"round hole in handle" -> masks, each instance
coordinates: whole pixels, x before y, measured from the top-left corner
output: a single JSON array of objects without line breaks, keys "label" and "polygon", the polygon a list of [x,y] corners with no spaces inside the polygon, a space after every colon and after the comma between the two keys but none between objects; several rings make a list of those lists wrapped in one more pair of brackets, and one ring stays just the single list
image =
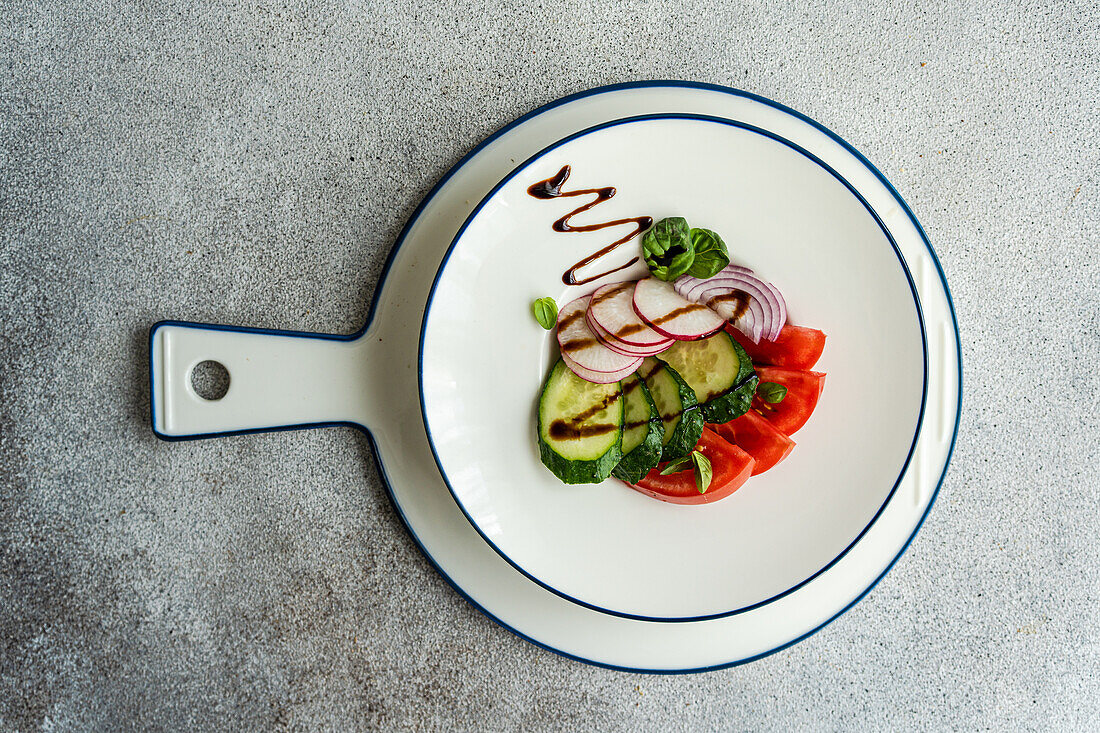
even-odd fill
[{"label": "round hole in handle", "polygon": [[228,391],[230,384],[230,374],[227,368],[219,362],[211,360],[205,360],[195,365],[191,371],[190,380],[193,391],[201,398],[208,401],[216,401],[222,399]]}]

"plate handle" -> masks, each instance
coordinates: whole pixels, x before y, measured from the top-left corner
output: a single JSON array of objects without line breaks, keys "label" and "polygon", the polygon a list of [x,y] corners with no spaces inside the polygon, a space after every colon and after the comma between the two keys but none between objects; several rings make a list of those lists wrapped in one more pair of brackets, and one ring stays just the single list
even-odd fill
[{"label": "plate handle", "polygon": [[[345,336],[169,321],[154,324],[150,332],[150,399],[154,434],[165,440],[191,439],[249,432],[346,424],[365,428],[371,421],[372,407],[370,339],[362,335]],[[197,394],[192,384],[192,373],[197,364],[210,360],[221,364],[229,373],[228,389],[220,399],[208,400]]]}]

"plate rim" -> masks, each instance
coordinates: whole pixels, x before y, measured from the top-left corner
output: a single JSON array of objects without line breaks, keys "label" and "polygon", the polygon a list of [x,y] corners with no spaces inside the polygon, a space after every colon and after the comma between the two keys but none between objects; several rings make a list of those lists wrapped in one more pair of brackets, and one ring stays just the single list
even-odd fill
[{"label": "plate rim", "polygon": [[[957,393],[952,434],[941,472],[932,489],[926,507],[895,555],[865,588],[836,612],[807,631],[768,650],[730,661],[677,668],[634,666],[603,662],[563,650],[521,631],[478,602],[442,568],[413,529],[405,510],[397,499],[392,478],[380,458],[380,445],[366,426],[355,422],[322,423],[214,433],[200,436],[168,436],[152,431],[161,440],[172,441],[334,426],[352,427],[364,433],[372,448],[372,457],[390,502],[413,542],[427,562],[455,592],[481,614],[502,628],[536,647],[577,662],[615,671],[659,675],[684,675],[724,670],[753,662],[793,646],[822,630],[865,598],[892,569],[905,553],[921,529],[937,499],[950,466],[957,442],[961,419],[965,376],[958,320],[951,289],[938,256],[920,222],[898,191],[879,169],[854,147],[824,125],[787,106],[751,92],[713,83],[671,79],[652,79],[598,86],[560,97],[537,107],[499,128],[474,146],[444,173],[417,204],[399,233],[382,266],[363,326],[350,334],[336,336],[319,332],[289,331],[266,328],[246,329],[253,332],[305,338],[326,337],[350,341],[363,336],[373,325],[381,300],[379,296],[404,243],[426,209],[451,179],[474,158],[498,139],[532,119],[557,108],[590,97],[622,91],[653,89],[682,89],[717,93],[748,100],[782,112],[816,129],[841,147],[873,175],[893,198],[913,226],[931,260],[944,294],[955,340],[954,359]],[[187,321],[162,321],[151,328],[170,324],[215,326]],[[216,324],[215,328],[239,330],[234,326]],[[152,385],[150,361],[150,390]]]},{"label": "plate rim", "polygon": [[[965,379],[958,320],[951,289],[941,263],[923,227],[905,200],[882,172],[854,147],[824,125],[787,106],[756,94],[724,85],[686,80],[655,79],[599,86],[561,97],[536,108],[500,128],[476,145],[441,177],[413,212],[385,263],[379,281],[379,291],[396,257],[397,251],[426,207],[459,169],[500,137],[533,118],[561,106],[593,96],[620,91],[642,89],[681,88],[715,92],[754,101],[789,115],[811,126],[838,144],[878,179],[914,227],[929,255],[943,289],[955,339],[954,354],[958,384],[952,434],[942,469],[923,512],[910,533],[895,555],[865,589],[835,613],[808,631],[767,651],[722,663],[676,669],[635,667],[602,662],[556,648],[520,631],[491,612],[471,597],[441,568],[412,529],[393,492],[389,476],[378,457],[378,447],[373,436],[368,433],[377,466],[391,500],[411,537],[430,564],[459,595],[485,616],[523,640],[565,658],[603,668],[626,672],[665,675],[677,675],[723,670],[749,663],[774,654],[807,639],[846,613],[870,593],[903,556],[922,527],[935,503],[947,475],[957,442],[961,418]],[[372,323],[378,299],[374,299],[363,332]]]},{"label": "plate rim", "polygon": [[[417,358],[417,381],[421,416],[431,453],[445,485],[462,513],[481,538],[506,562],[534,583],[566,600],[594,611],[632,620],[662,623],[686,623],[724,618],[758,609],[793,593],[826,572],[844,558],[873,527],[893,498],[909,469],[923,429],[929,386],[928,364],[929,356],[927,330],[916,283],[900,248],[883,220],[866,199],[846,178],[819,157],[796,143],[772,131],[742,121],[714,115],[669,112],[628,116],[593,125],[570,134],[546,146],[518,164],[506,175],[478,202],[453,237],[436,271],[427,297],[419,335]],[[437,288],[452,256],[467,230],[499,191],[546,156],[566,144],[607,129],[660,120],[700,121],[745,130],[780,143],[813,162],[842,184],[862,205],[885,235],[906,279],[913,302],[921,338],[922,358],[921,400],[912,440],[892,486],[868,522],[835,557],[806,577],[787,588],[764,599],[726,611],[686,616],[655,616],[607,608],[571,595],[534,575],[511,557],[487,534],[471,514],[455,489],[438,453],[427,413],[424,384],[424,363],[425,339]]]}]

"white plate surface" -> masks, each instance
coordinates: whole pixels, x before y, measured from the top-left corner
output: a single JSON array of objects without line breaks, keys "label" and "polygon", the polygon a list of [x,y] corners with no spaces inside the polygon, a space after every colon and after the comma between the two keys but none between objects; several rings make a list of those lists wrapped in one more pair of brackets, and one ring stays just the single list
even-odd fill
[{"label": "white plate surface", "polygon": [[[865,532],[900,482],[915,444],[925,395],[925,347],[915,287],[888,230],[836,171],[786,140],[722,119],[678,116],[633,118],[586,131],[543,152],[517,170],[485,200],[456,239],[441,268],[429,302],[422,339],[422,397],[428,433],[445,480],[472,522],[501,555],[537,582],[568,599],[609,613],[654,620],[683,621],[741,612],[789,593],[839,558]],[[735,263],[750,266],[786,294],[793,322],[823,329],[829,336],[826,353],[815,369],[827,372],[826,390],[810,422],[794,436],[798,445],[788,459],[718,504],[686,507],[654,501],[611,479],[597,486],[565,486],[541,464],[535,442],[534,405],[549,362],[557,356],[555,340],[531,318],[530,301],[550,293],[563,304],[605,283],[646,275],[644,264],[581,286],[565,286],[561,276],[571,265],[623,235],[623,229],[565,234],[549,225],[586,199],[539,200],[526,193],[529,185],[552,176],[566,164],[573,168],[566,189],[617,186],[617,196],[573,220],[574,225],[650,214],[654,219],[677,215],[723,234]],[[641,252],[637,238],[586,270],[595,274],[626,262]]]}]

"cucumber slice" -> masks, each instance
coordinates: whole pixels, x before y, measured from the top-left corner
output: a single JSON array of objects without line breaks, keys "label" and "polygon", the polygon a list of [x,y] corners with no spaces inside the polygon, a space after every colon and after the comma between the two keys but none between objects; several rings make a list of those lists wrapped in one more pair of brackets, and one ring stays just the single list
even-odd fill
[{"label": "cucumber slice", "polygon": [[687,455],[692,451],[701,437],[704,423],[694,392],[675,370],[663,362],[653,358],[645,358],[639,372],[648,387],[662,419],[665,430],[661,460],[668,461]]},{"label": "cucumber slice", "polygon": [[620,382],[625,401],[625,412],[622,445],[623,458],[611,474],[617,478],[631,484],[636,483],[661,461],[664,429],[660,414],[647,387],[637,374],[633,374]]},{"label": "cucumber slice", "polygon": [[695,341],[678,341],[660,355],[660,359],[673,368],[690,385],[701,408],[702,415],[707,423],[725,423],[741,416],[748,410],[758,382],[758,378],[744,349],[727,332],[723,331],[708,338]]},{"label": "cucumber slice", "polygon": [[621,449],[624,403],[619,383],[596,384],[577,377],[560,358],[550,373],[540,396],[538,416],[538,433],[540,453],[543,463],[564,482],[568,484],[603,482],[623,457]]}]

